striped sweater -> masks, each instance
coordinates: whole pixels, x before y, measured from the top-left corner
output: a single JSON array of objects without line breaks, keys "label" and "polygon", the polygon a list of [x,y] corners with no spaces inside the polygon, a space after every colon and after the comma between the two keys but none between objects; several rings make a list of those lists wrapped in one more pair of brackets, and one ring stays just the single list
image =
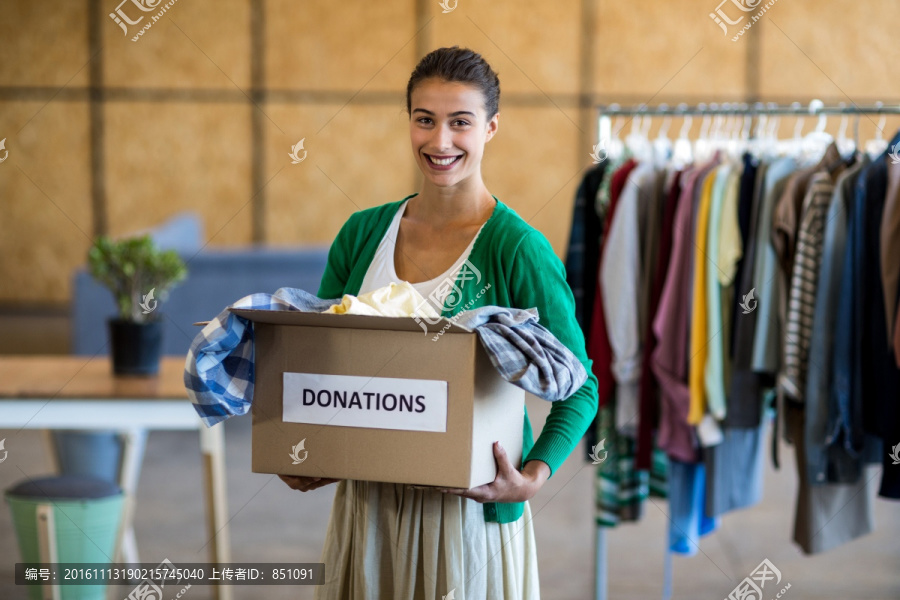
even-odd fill
[{"label": "striped sweater", "polygon": [[804,400],[806,378],[820,264],[822,255],[826,217],[834,190],[833,179],[826,170],[814,174],[802,204],[801,219],[797,234],[796,250],[790,276],[784,339],[784,367],[778,384],[787,396],[799,401]]}]

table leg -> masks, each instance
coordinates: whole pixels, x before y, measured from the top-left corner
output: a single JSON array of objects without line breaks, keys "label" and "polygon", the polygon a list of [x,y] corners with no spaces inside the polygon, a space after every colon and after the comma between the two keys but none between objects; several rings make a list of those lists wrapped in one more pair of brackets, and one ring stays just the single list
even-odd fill
[{"label": "table leg", "polygon": [[[226,563],[231,561],[229,532],[227,520],[226,483],[224,452],[224,424],[209,427],[200,424],[200,441],[203,458],[208,535],[210,540],[210,561],[214,563]],[[215,585],[213,589],[213,597],[217,600],[229,600],[233,597],[231,587]]]},{"label": "table leg", "polygon": [[138,480],[141,459],[143,455],[146,442],[146,430],[140,429],[131,429],[119,433],[123,446],[119,477],[119,485],[123,491],[124,498],[122,519],[117,547],[116,562],[140,563],[133,526]]},{"label": "table leg", "polygon": [[595,600],[607,600],[607,571],[608,553],[606,531],[605,527],[595,523],[595,542],[596,546],[595,557]]},{"label": "table leg", "polygon": [[[58,563],[54,514],[54,508],[52,504],[39,504],[36,509],[36,514],[38,535],[39,557],[41,563]],[[42,585],[41,592],[43,600],[60,600],[60,589],[58,585]]]}]

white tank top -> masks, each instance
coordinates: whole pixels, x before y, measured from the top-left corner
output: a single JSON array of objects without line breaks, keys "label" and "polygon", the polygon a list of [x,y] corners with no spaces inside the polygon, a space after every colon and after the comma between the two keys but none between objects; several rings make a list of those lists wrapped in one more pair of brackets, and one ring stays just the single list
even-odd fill
[{"label": "white tank top", "polygon": [[[403,281],[396,275],[394,258],[395,252],[395,244],[401,219],[408,203],[408,199],[400,206],[379,245],[365,275],[359,291],[360,294],[368,292],[385,286],[392,282],[399,283]],[[460,269],[467,259],[484,225],[483,224],[467,247],[454,264],[443,273],[432,280],[411,284],[423,297],[427,299],[438,312],[442,311],[446,295],[450,290],[451,286],[444,286],[439,291],[439,286],[444,280],[449,278],[451,282],[455,281]]]}]

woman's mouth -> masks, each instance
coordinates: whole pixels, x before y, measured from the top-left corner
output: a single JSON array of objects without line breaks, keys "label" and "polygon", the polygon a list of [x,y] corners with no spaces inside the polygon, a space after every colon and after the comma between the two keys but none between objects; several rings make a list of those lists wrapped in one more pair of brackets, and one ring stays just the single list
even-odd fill
[{"label": "woman's mouth", "polygon": [[437,170],[449,170],[461,159],[462,155],[440,157],[427,154],[425,155],[431,168]]}]

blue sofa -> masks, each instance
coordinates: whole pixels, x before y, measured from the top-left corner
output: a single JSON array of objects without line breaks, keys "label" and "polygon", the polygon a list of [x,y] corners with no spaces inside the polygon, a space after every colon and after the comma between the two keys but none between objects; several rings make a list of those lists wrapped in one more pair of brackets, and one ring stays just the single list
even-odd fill
[{"label": "blue sofa", "polygon": [[[186,279],[171,290],[168,299],[158,307],[164,318],[163,355],[185,355],[193,338],[199,330],[193,323],[212,319],[227,306],[243,296],[259,292],[274,293],[279,287],[295,287],[316,294],[326,263],[328,247],[299,247],[295,248],[251,247],[236,249],[202,249],[202,235],[198,219],[192,215],[180,215],[162,227],[149,231],[157,246],[164,249],[175,249],[187,264],[188,274]],[[81,355],[108,354],[108,331],[106,321],[117,313],[112,293],[82,268],[74,274],[71,309],[72,319],[71,353]]]}]

